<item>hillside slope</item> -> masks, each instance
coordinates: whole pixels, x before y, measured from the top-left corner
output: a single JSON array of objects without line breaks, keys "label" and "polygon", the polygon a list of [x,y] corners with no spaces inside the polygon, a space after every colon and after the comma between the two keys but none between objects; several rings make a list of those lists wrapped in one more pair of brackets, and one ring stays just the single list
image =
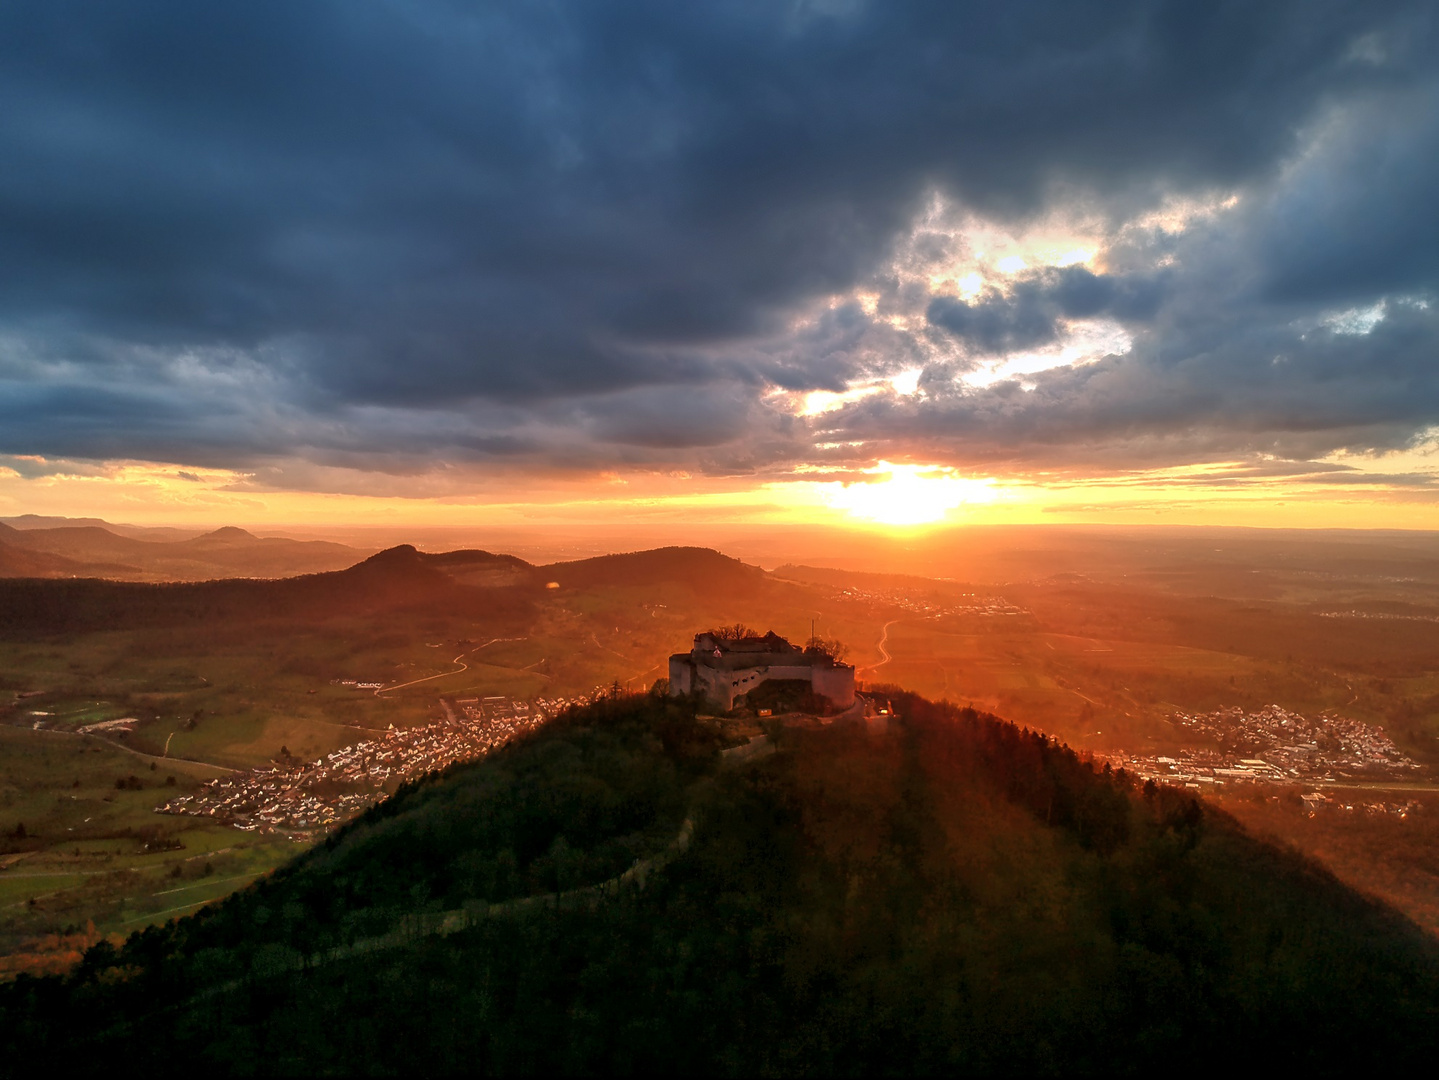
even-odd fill
[{"label": "hillside slope", "polygon": [[[22,980],[0,994],[0,1047],[12,1058],[88,1070],[190,1067],[223,1072],[664,1072],[869,1074],[878,1072],[1127,1073],[1225,1060],[1328,1072],[1428,1061],[1435,1050],[1439,965],[1435,944],[1394,913],[1346,889],[1302,859],[1250,839],[1230,819],[1182,796],[1095,771],[1066,749],[996,719],[894,692],[902,721],[878,737],[858,727],[776,731],[778,754],[722,768],[725,728],[668,699],[624,698],[570,714],[508,751],[405,790],[269,880],[189,919],[93,950],[70,979]],[[602,892],[577,892],[676,842],[681,819],[694,826],[688,849],[651,875]],[[426,934],[412,915],[450,911],[453,934]],[[528,895],[552,899],[526,906],[488,907]]]},{"label": "hillside slope", "polygon": [[[39,578],[97,576],[99,572],[93,564],[81,563],[63,556],[28,549],[23,546],[6,543],[4,531],[0,531],[0,578]],[[131,576],[136,573],[135,568],[123,566],[111,566],[106,568],[116,576]]]}]

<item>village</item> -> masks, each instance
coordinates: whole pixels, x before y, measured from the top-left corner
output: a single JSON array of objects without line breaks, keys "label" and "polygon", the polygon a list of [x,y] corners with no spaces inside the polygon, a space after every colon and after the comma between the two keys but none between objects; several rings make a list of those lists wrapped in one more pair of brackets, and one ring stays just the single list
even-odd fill
[{"label": "village", "polygon": [[[1376,782],[1412,780],[1423,767],[1403,753],[1378,726],[1328,713],[1312,718],[1274,704],[1250,713],[1236,706],[1196,715],[1177,711],[1170,720],[1187,734],[1212,745],[1157,755],[1104,754],[1103,760],[1143,779],[1203,790],[1258,783],[1312,786],[1360,781]],[[1406,814],[1413,804],[1359,803],[1371,812]],[[1317,792],[1304,798],[1312,811],[1333,801]],[[1337,804],[1352,811],[1354,803]]]},{"label": "village", "polygon": [[972,616],[987,617],[1029,615],[1029,610],[1012,603],[1003,597],[966,594],[957,598],[942,599],[932,595],[916,595],[901,589],[873,590],[845,587],[834,592],[834,599],[851,602],[886,605],[928,618]]},{"label": "village", "polygon": [[482,758],[570,707],[586,704],[607,691],[599,687],[591,694],[524,701],[502,696],[441,701],[447,719],[426,725],[404,728],[391,727],[378,738],[357,742],[309,763],[283,763],[209,781],[196,793],[178,797],[157,808],[157,813],[208,817],[241,830],[266,834],[284,834],[301,841],[348,821],[391,793],[399,784],[458,762]]}]

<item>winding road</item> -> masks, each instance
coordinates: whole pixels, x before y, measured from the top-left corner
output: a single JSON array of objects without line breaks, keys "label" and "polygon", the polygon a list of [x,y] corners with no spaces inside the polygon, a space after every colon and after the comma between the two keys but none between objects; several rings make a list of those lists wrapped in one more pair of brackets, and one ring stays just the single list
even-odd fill
[{"label": "winding road", "polygon": [[482,645],[461,653],[452,661],[456,666],[455,670],[441,673],[402,683],[376,689],[373,695],[378,696],[384,693],[464,672],[468,670],[468,664],[463,662],[463,658],[499,642],[528,640],[524,637],[500,638],[492,639]]},{"label": "winding road", "polygon": [[896,624],[899,620],[892,620],[884,624],[881,637],[876,645],[883,658],[878,664],[865,666],[864,670],[873,672],[891,661],[892,657],[886,647],[890,627]]}]

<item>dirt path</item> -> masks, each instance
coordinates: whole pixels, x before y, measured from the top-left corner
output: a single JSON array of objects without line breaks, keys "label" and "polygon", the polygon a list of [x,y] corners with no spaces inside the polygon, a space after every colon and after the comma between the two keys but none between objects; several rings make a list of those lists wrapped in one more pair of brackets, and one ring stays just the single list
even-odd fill
[{"label": "dirt path", "polygon": [[[169,1006],[159,1011],[168,1012],[239,989],[257,976],[261,978],[306,971],[322,965],[409,944],[422,937],[451,935],[462,931],[485,919],[502,917],[539,909],[593,908],[627,888],[645,889],[648,877],[687,852],[695,831],[695,811],[691,808],[671,842],[655,855],[636,861],[627,871],[596,885],[496,903],[473,901],[462,908],[407,916],[392,932],[309,954],[292,951],[265,964],[245,978],[231,980],[204,990],[178,1005]],[[757,739],[744,749],[752,752],[733,755],[724,765],[744,765],[773,751],[767,739]],[[199,906],[211,900],[173,908],[176,912]],[[701,780],[695,794],[709,786],[710,780]]]},{"label": "dirt path", "polygon": [[[385,935],[364,939],[311,954],[292,952],[282,958],[277,957],[254,974],[264,978],[311,970],[320,966],[409,944],[423,937],[446,936],[463,931],[480,921],[540,909],[591,908],[616,895],[627,886],[643,889],[650,874],[663,868],[687,850],[693,837],[694,819],[687,815],[674,839],[662,850],[653,856],[636,861],[627,871],[596,885],[496,903],[475,902],[461,909],[406,916],[395,930]],[[213,987],[190,998],[188,1005],[242,988],[247,980],[238,978]],[[201,902],[173,909],[177,911],[200,906]]]},{"label": "dirt path", "polygon": [[172,764],[178,763],[212,769],[227,773],[238,773],[249,771],[191,758],[160,756],[145,753],[123,744],[93,733],[67,732],[56,731],[55,734],[63,734],[92,739],[151,762],[166,762]]}]

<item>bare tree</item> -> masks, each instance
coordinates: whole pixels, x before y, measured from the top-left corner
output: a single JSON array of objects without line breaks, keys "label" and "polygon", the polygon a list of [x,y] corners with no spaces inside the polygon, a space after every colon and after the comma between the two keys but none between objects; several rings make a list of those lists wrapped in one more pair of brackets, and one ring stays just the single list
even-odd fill
[{"label": "bare tree", "polygon": [[737,622],[731,625],[722,626],[709,630],[708,633],[717,640],[726,641],[739,640],[743,638],[759,636],[756,631],[742,623]]}]

